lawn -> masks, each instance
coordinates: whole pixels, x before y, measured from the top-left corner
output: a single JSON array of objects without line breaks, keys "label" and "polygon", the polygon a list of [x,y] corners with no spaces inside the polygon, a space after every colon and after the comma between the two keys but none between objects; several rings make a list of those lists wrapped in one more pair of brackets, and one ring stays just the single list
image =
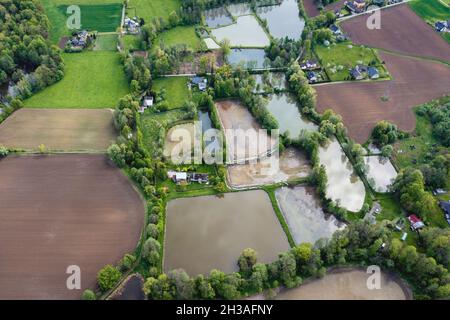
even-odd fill
[{"label": "lawn", "polygon": [[140,36],[130,35],[126,35],[122,37],[121,41],[123,49],[132,52],[141,50],[141,38]]},{"label": "lawn", "polygon": [[380,73],[380,78],[389,76],[385,68],[381,63],[380,59],[374,49],[368,48],[361,46],[354,45],[350,42],[346,41],[330,45],[330,47],[326,47],[322,45],[318,45],[315,47],[315,51],[323,68],[325,69],[329,77],[333,81],[340,81],[349,80],[350,77],[349,70],[358,64],[371,65],[376,66]]},{"label": "lawn", "polygon": [[50,38],[53,43],[57,43],[61,37],[71,34],[70,33],[66,25],[67,20],[69,16],[66,11],[68,6],[73,5],[79,5],[81,12],[81,28],[91,30],[95,30],[101,32],[114,32],[120,25],[122,9],[122,1],[114,0],[95,0],[91,1],[85,0],[76,0],[72,1],[66,0],[41,0],[50,22]]},{"label": "lawn", "polygon": [[168,47],[180,44],[184,44],[196,51],[200,51],[199,50],[202,44],[201,39],[197,35],[195,31],[195,26],[180,26],[175,28],[174,28],[162,33],[155,39],[154,44],[154,48],[163,44],[166,47]]},{"label": "lawn", "polygon": [[[409,2],[410,7],[424,20],[429,23],[433,25],[438,21],[448,21],[450,17],[450,0],[416,0]],[[442,37],[448,42],[450,43],[450,33],[442,33]],[[447,7],[444,3],[443,2],[447,3]]]},{"label": "lawn", "polygon": [[190,93],[187,86],[188,78],[186,77],[168,77],[164,78],[159,78],[153,81],[153,90],[158,91],[165,90],[165,98],[169,105],[169,109],[173,109],[180,108],[189,98]]},{"label": "lawn", "polygon": [[171,12],[175,11],[176,12],[180,9],[181,5],[181,1],[179,0],[130,0],[128,5],[127,12],[127,16],[137,16],[144,19],[146,23],[147,22],[151,22],[155,18],[161,17],[167,20]]},{"label": "lawn", "polygon": [[118,34],[98,34],[95,43],[94,50],[97,51],[117,51],[118,38]]},{"label": "lawn", "polygon": [[102,51],[89,52],[72,54],[63,54],[63,58],[65,63],[65,77],[59,82],[33,96],[24,102],[25,107],[34,108],[114,108],[117,104],[119,100],[129,92],[128,83],[118,54],[114,52]]}]

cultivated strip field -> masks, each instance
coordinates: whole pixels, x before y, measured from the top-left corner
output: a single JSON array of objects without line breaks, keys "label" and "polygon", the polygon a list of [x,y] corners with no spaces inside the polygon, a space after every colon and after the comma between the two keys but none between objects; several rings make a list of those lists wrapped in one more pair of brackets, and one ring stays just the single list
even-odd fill
[{"label": "cultivated strip field", "polygon": [[28,150],[37,150],[39,145],[44,144],[50,151],[105,151],[114,140],[115,142],[116,134],[113,123],[113,114],[111,110],[107,109],[96,110],[70,109],[20,109],[13,114],[5,121],[0,125],[0,145],[12,148],[16,148]]},{"label": "cultivated strip field", "polygon": [[419,105],[448,93],[450,86],[450,67],[440,63],[379,52],[392,76],[393,81],[367,82],[356,82],[320,85],[315,87],[318,97],[318,110],[322,112],[330,108],[342,115],[344,122],[348,129],[350,137],[360,143],[366,142],[376,123],[382,120],[387,120],[398,125],[401,130],[412,131],[415,127],[415,117],[411,109],[415,106]]},{"label": "cultivated strip field", "polygon": [[411,10],[408,5],[401,5],[386,9],[381,11],[381,29],[369,30],[366,26],[367,15],[363,15],[344,21],[342,26],[346,34],[349,35],[354,43],[367,45],[373,47],[381,48],[411,55],[428,57],[450,62],[450,45],[436,32]]},{"label": "cultivated strip field", "polygon": [[66,268],[72,264],[81,267],[81,289],[96,287],[96,274],[105,264],[118,262],[125,253],[133,251],[139,239],[144,219],[144,207],[143,202],[126,177],[116,168],[108,164],[106,157],[97,155],[59,155],[50,157],[44,156],[16,157],[12,156],[0,161],[0,244],[0,299],[78,299],[83,290],[66,290]]}]

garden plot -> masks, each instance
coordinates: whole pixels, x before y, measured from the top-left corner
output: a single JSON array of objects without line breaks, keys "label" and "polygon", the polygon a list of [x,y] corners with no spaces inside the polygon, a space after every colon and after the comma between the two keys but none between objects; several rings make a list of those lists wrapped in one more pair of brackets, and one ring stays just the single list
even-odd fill
[{"label": "garden plot", "polygon": [[48,149],[52,151],[106,151],[110,144],[114,142],[117,135],[114,128],[113,121],[113,111],[108,109],[102,110],[87,110],[79,109],[73,110],[51,109],[20,109],[14,113],[0,125],[0,145],[12,148],[18,148],[33,151],[37,151],[39,145],[43,144]]},{"label": "garden plot", "polygon": [[211,196],[178,199],[170,201],[167,206],[166,231],[164,257],[164,272],[182,267],[189,275],[194,276],[199,274],[208,275],[212,269],[219,269],[227,273],[238,271],[237,259],[243,250],[247,248],[253,248],[258,252],[258,262],[268,263],[277,259],[278,254],[289,249],[287,238],[275,214],[268,196],[263,190],[245,192],[227,193],[221,197]]},{"label": "garden plot", "polygon": [[342,229],[346,226],[337,220],[334,216],[325,214],[321,206],[319,199],[312,188],[303,186],[298,186],[293,188],[284,187],[279,189],[275,192],[276,198],[287,224],[296,244],[307,242],[313,244],[320,239],[329,239],[335,231]]},{"label": "garden plot", "polygon": [[337,203],[348,211],[357,212],[362,208],[365,198],[365,187],[363,183],[354,171],[353,167],[343,151],[339,143],[334,138],[327,147],[319,147],[319,156],[320,164],[325,166],[328,179],[326,196]]},{"label": "garden plot", "polygon": [[259,24],[256,18],[252,15],[245,16],[237,17],[236,23],[223,27],[211,30],[212,35],[215,37],[218,42],[228,39],[231,47],[265,47],[270,45],[270,40],[264,30]]},{"label": "garden plot", "polygon": [[[95,288],[97,284],[97,272],[107,264],[117,264],[125,253],[133,252],[140,237],[143,226],[145,213],[143,201],[126,176],[117,168],[109,164],[107,157],[103,155],[65,155],[41,156],[10,156],[0,161],[0,237],[0,242],[5,245],[0,246],[0,299],[80,299],[81,293],[87,288]],[[78,265],[82,272],[81,290],[68,290],[66,285],[67,277],[66,271],[69,265]]]},{"label": "garden plot", "polygon": [[308,160],[304,154],[297,150],[292,148],[284,150],[279,156],[274,155],[258,161],[257,163],[251,163],[234,165],[228,166],[228,183],[234,188],[240,188],[272,184],[307,177],[311,172],[311,167]]}]

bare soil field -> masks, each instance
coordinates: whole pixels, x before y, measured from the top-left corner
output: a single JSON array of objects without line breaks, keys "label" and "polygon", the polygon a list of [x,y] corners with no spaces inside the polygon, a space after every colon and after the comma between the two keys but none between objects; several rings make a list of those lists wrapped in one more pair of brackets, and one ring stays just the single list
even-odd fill
[{"label": "bare soil field", "polygon": [[354,43],[366,45],[373,47],[381,48],[411,55],[427,57],[450,62],[450,46],[438,33],[411,10],[408,5],[399,5],[381,11],[381,29],[377,29],[369,30],[366,26],[367,15],[362,15],[345,21],[341,24],[344,30]]},{"label": "bare soil field", "polygon": [[[116,168],[109,164],[104,155],[58,155],[54,156],[38,156],[8,157],[0,161],[0,255],[0,299],[79,299],[83,289],[96,287],[96,273],[106,264],[117,263],[125,253],[133,251],[137,245],[144,222],[144,205],[139,195],[125,176]],[[72,264],[81,267],[81,290],[68,290],[66,286],[66,268]]]},{"label": "bare soil field", "polygon": [[8,147],[29,150],[36,150],[40,144],[43,144],[52,151],[105,151],[111,143],[115,141],[116,134],[113,123],[113,114],[111,110],[107,109],[26,109],[24,108],[17,111],[4,121],[0,126],[0,144]]},{"label": "bare soil field", "polygon": [[342,116],[351,137],[359,143],[365,142],[370,135],[373,128],[378,121],[387,120],[397,125],[403,131],[413,131],[415,127],[415,117],[411,108],[441,96],[450,92],[450,67],[441,63],[406,57],[380,52],[380,54],[392,76],[394,80],[374,82],[354,82],[320,85],[315,87],[318,97],[318,110],[322,112],[327,109],[331,108]]}]

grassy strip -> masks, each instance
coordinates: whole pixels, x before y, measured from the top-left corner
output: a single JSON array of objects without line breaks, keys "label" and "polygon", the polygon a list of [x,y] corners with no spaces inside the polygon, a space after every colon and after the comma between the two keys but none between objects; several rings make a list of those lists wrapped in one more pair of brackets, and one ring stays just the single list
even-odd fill
[{"label": "grassy strip", "polygon": [[295,247],[296,245],[293,237],[285,220],[280,208],[279,207],[278,202],[275,195],[275,190],[279,188],[282,184],[275,184],[277,185],[266,186],[262,187],[262,191],[263,189],[268,195],[271,202],[272,206],[279,221],[287,237],[289,243],[291,247]]}]

